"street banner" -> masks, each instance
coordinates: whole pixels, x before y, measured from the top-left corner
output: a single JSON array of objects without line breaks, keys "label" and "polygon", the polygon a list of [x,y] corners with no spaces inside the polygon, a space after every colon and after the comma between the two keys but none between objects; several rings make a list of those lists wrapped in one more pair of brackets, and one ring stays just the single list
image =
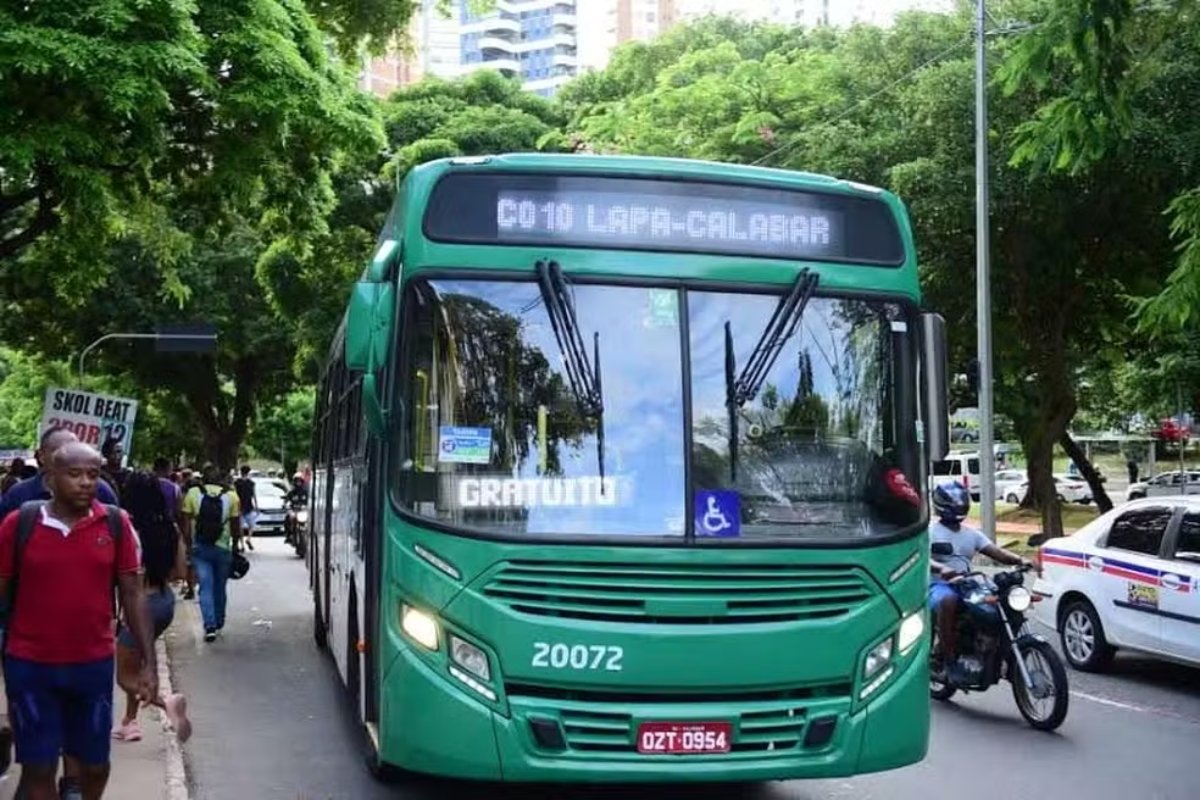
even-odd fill
[{"label": "street banner", "polygon": [[116,439],[122,446],[127,456],[130,452],[138,402],[133,399],[60,388],[50,387],[46,391],[41,426],[41,432],[53,429],[65,428],[76,434],[81,441],[100,450],[107,441]]}]

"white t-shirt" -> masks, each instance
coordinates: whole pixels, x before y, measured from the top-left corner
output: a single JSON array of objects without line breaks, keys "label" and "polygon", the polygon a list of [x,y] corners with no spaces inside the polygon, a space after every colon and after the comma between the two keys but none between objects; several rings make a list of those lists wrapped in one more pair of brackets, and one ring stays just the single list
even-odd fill
[{"label": "white t-shirt", "polygon": [[933,560],[959,573],[969,572],[975,555],[992,543],[979,529],[962,524],[957,531],[951,529],[939,521],[929,527],[931,543],[947,542],[952,545],[954,552],[949,556],[932,555]]}]

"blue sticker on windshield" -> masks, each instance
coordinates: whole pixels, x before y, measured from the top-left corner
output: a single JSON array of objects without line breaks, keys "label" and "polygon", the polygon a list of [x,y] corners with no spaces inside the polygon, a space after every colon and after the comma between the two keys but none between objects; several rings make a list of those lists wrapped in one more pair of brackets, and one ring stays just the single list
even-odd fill
[{"label": "blue sticker on windshield", "polygon": [[463,427],[442,425],[439,430],[438,458],[442,463],[490,464],[491,459],[492,432],[490,428]]},{"label": "blue sticker on windshield", "polygon": [[695,534],[700,537],[736,537],[740,535],[740,496],[736,491],[720,490],[701,490],[696,492],[694,497],[695,525]]}]

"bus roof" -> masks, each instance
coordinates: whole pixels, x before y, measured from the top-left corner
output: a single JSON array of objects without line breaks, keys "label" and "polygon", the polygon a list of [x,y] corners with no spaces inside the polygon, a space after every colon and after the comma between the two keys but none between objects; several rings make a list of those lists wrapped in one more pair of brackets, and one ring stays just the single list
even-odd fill
[{"label": "bus roof", "polygon": [[431,181],[444,172],[460,168],[484,171],[519,171],[591,173],[613,175],[694,178],[741,183],[756,183],[802,188],[831,190],[864,196],[893,198],[892,194],[883,189],[816,173],[684,158],[643,156],[558,153],[512,153],[493,155],[452,157],[430,161],[411,170],[404,180],[415,182]]}]

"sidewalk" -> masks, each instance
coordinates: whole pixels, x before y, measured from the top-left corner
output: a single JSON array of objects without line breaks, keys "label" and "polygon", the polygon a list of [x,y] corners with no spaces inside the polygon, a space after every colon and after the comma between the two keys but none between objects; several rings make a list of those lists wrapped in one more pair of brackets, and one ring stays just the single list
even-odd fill
[{"label": "sidewalk", "polygon": [[[162,712],[154,707],[140,711],[139,718],[142,724],[143,738],[140,742],[128,743],[114,740],[112,744],[112,773],[104,796],[116,800],[179,800],[187,798],[186,785],[181,771],[182,761],[178,758],[179,746],[173,732],[168,732]],[[12,800],[19,781],[20,767],[14,764],[0,781],[0,800]],[[161,640],[157,643],[161,684],[169,673],[165,648]],[[124,694],[118,687],[114,687],[114,715],[118,717],[124,712]],[[1,701],[0,721],[8,725],[7,703]],[[3,680],[0,676],[0,697],[3,693]]]}]

